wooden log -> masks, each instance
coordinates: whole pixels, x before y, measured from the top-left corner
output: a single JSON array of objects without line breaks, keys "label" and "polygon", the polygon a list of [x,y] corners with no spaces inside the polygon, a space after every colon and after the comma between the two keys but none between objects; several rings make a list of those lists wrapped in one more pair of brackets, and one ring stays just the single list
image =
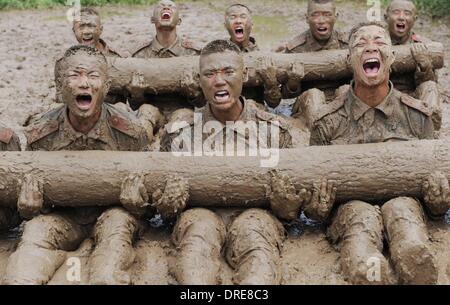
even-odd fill
[{"label": "wooden log", "polygon": [[[198,56],[180,57],[164,59],[110,58],[110,75],[112,83],[111,93],[139,97],[145,94],[152,95],[179,93],[185,96],[189,94],[196,96],[199,91],[198,82],[199,60]],[[243,86],[248,87],[262,87],[262,82],[258,75],[257,71],[265,68],[262,64],[264,57],[269,57],[274,66],[291,71],[294,62],[303,69],[295,69],[299,73],[304,74],[303,81],[307,82],[323,80],[339,80],[352,77],[352,73],[347,63],[348,50],[327,50],[313,53],[287,54],[256,52],[248,53],[244,55],[246,65],[249,69],[249,79]],[[410,45],[392,47],[397,55],[393,68],[394,73],[404,73],[416,71],[416,63],[412,57]],[[430,42],[427,46],[431,53],[434,69],[441,69],[444,64],[444,46],[440,43]]]},{"label": "wooden log", "polygon": [[[170,153],[136,152],[113,152],[95,151],[79,152],[0,152],[0,205],[15,206],[17,199],[19,181],[25,174],[30,173],[44,182],[45,203],[62,206],[111,205],[119,204],[121,182],[129,173],[143,173],[145,177],[145,184],[150,195],[158,188],[162,188],[170,175],[176,174],[186,178],[190,185],[190,206],[230,206],[253,207],[268,205],[266,195],[270,182],[270,168],[261,167],[261,157],[208,157],[204,156],[180,157]],[[403,142],[340,146],[312,147],[279,151],[279,162],[276,168],[292,177],[298,190],[302,187],[311,188],[313,182],[325,177],[337,182],[338,192],[337,196],[340,201],[355,199],[370,201],[381,201],[400,196],[414,196],[421,197],[421,183],[426,176],[436,170],[442,171],[450,179],[450,143],[443,141],[413,141]]]}]

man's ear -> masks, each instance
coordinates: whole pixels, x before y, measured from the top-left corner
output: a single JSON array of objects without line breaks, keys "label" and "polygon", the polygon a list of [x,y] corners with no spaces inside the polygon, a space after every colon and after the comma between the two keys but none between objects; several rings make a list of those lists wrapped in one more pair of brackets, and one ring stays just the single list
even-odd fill
[{"label": "man's ear", "polygon": [[347,67],[349,67],[350,69],[351,65],[351,57],[350,50],[347,56],[346,61]]},{"label": "man's ear", "polygon": [[384,15],[384,19],[386,22],[388,18],[388,14],[386,12]]},{"label": "man's ear", "polygon": [[155,24],[156,23],[156,19],[153,15],[150,20],[152,24]]},{"label": "man's ear", "polygon": [[103,32],[103,25],[100,25],[100,36]]},{"label": "man's ear", "polygon": [[244,83],[248,82],[249,78],[249,72],[247,67],[244,67],[243,74],[243,81]]},{"label": "man's ear", "polygon": [[182,18],[179,18],[177,25],[180,25],[182,22]]},{"label": "man's ear", "polygon": [[109,90],[111,86],[111,80],[108,76],[105,82],[104,81],[105,91],[105,97],[109,91]]}]

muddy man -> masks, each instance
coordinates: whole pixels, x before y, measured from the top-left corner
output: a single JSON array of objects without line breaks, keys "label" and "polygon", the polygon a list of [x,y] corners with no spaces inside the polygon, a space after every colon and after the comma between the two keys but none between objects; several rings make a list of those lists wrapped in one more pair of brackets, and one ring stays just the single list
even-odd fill
[{"label": "muddy man", "polygon": [[[94,284],[130,284],[130,276],[126,270],[134,262],[133,242],[142,228],[140,218],[147,201],[141,177],[133,174],[124,180],[120,199],[126,209],[121,207],[107,208],[94,207],[66,208],[55,208],[49,213],[49,207],[44,207],[44,195],[42,182],[38,178],[28,175],[24,177],[18,201],[18,209],[22,216],[30,220],[25,225],[23,235],[17,249],[10,257],[3,282],[7,284],[46,284],[65,260],[65,251],[74,251],[93,229],[96,245],[91,258],[89,274],[90,282]],[[39,119],[25,129],[28,150],[36,151],[85,150],[140,151],[147,150],[149,145],[146,133],[136,116],[103,102],[109,86],[106,57],[100,52],[90,46],[80,45],[67,50],[59,66],[62,82],[61,92],[64,104],[42,115]],[[134,196],[133,189],[140,190],[140,196]]]},{"label": "muddy man", "polygon": [[[251,36],[253,26],[252,13],[249,7],[243,4],[236,3],[231,5],[226,9],[224,25],[230,36],[230,41],[236,44],[240,49],[244,53],[259,51],[255,38]],[[267,62],[265,67],[261,67],[257,72],[263,80],[264,88],[243,88],[243,95],[247,98],[255,100],[259,103],[264,103],[265,100],[269,106],[274,107],[279,105],[282,97],[280,87],[279,79],[277,76],[279,72],[273,65]]]},{"label": "muddy man", "polygon": [[428,103],[433,112],[432,117],[436,133],[440,130],[442,121],[442,98],[439,91],[437,83],[437,75],[433,68],[430,53],[424,43],[431,41],[414,33],[413,29],[415,22],[418,19],[416,6],[412,1],[406,0],[392,0],[385,14],[385,20],[388,25],[389,31],[393,45],[411,45],[412,54],[417,64],[416,72],[413,74],[410,73],[397,75],[391,79],[397,89],[401,91],[409,94],[423,101]]},{"label": "muddy man", "polygon": [[[281,280],[279,269],[280,253],[285,236],[282,224],[274,215],[287,220],[295,219],[304,203],[310,203],[311,195],[306,189],[297,194],[282,173],[272,171],[268,195],[272,211],[260,209],[216,209],[194,208],[183,212],[186,203],[181,200],[176,200],[177,213],[172,213],[170,198],[161,200],[157,208],[167,219],[179,215],[172,235],[172,239],[178,250],[174,274],[180,284],[221,284],[221,254],[223,249],[227,261],[234,271],[233,280],[234,284],[279,284]],[[227,146],[234,141],[234,152],[238,144],[247,149],[264,147],[279,148],[291,148],[291,137],[282,118],[263,110],[252,101],[241,97],[243,82],[246,77],[246,71],[239,47],[227,40],[216,40],[205,46],[200,57],[200,84],[208,102],[205,107],[196,111],[196,119],[190,122],[177,122],[169,132],[163,148],[167,151],[177,152],[184,151],[197,143],[216,152],[233,151]],[[257,134],[228,125],[232,122],[246,124],[250,122],[266,123],[272,127],[268,133],[262,133],[269,137],[276,132],[279,136],[277,141],[251,141]],[[196,140],[193,131],[196,126],[215,126]],[[168,208],[170,213],[164,212]]]},{"label": "muddy man", "polygon": [[[19,151],[21,150],[19,137],[13,132],[13,130],[7,127],[0,123],[0,151]],[[20,222],[20,218],[18,213],[16,209],[9,208],[5,207],[0,207],[0,232],[16,227]]]},{"label": "muddy man", "polygon": [[[353,71],[354,78],[348,91],[323,108],[314,125],[311,135],[311,145],[335,145],[433,139],[432,109],[427,104],[397,90],[389,79],[391,66],[394,61],[394,55],[389,34],[382,24],[375,23],[363,23],[353,29],[350,36],[348,61]],[[415,198],[401,197],[376,205],[356,200],[339,206],[328,229],[328,236],[340,249],[343,272],[350,282],[356,284],[389,284],[398,281],[404,284],[435,284],[438,276],[436,261],[430,246],[423,208],[419,200]],[[450,207],[450,190],[448,180],[441,172],[431,174],[423,183],[423,206],[431,216],[442,217]],[[383,237],[387,239],[391,261],[395,272],[391,268],[389,261],[383,255]],[[371,275],[370,268],[376,265],[380,266],[379,277]]]},{"label": "muddy man", "polygon": [[182,56],[186,56],[199,55],[201,50],[199,44],[187,39],[180,38],[177,32],[177,27],[181,24],[182,20],[179,14],[179,8],[177,4],[169,0],[162,0],[154,7],[153,14],[151,18],[151,23],[154,24],[156,32],[156,36],[150,41],[144,43],[135,50],[132,56],[139,58],[166,58]]}]

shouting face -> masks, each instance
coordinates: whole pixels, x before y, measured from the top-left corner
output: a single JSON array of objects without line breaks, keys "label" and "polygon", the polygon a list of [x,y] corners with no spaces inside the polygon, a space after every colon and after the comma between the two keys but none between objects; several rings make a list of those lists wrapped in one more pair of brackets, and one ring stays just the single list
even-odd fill
[{"label": "shouting face", "polygon": [[95,55],[90,55],[86,52],[81,51],[65,59],[65,64],[61,67],[63,76],[61,93],[64,103],[67,104],[69,111],[72,115],[80,119],[84,119],[94,117],[101,111],[101,106],[109,88],[109,83],[107,79],[107,64],[101,56]]},{"label": "shouting face", "polygon": [[390,5],[385,16],[385,19],[388,25],[390,35],[393,40],[402,41],[408,37],[412,29],[417,18],[415,5],[411,2],[403,0],[395,0]]},{"label": "shouting face", "polygon": [[335,22],[337,17],[336,12],[335,3],[331,2],[321,4],[319,3],[310,2],[308,6],[307,21],[309,25],[312,34],[316,40],[321,41],[325,41],[329,40],[333,32]]},{"label": "shouting face", "polygon": [[246,74],[242,57],[234,51],[226,51],[221,53],[215,53],[201,56],[200,61],[200,84],[206,99],[212,108],[222,111],[231,109],[239,100],[242,90],[243,84]]},{"label": "shouting face", "polygon": [[387,32],[382,27],[374,25],[370,25],[368,26],[364,26],[357,30],[352,36],[350,40],[350,49],[349,62],[353,71],[355,82],[368,87],[378,86],[385,82],[387,82],[389,78],[390,68],[395,59],[392,49],[392,44]]},{"label": "shouting face", "polygon": [[237,44],[241,46],[249,41],[253,25],[249,10],[243,6],[236,5],[231,7],[226,11],[225,20],[225,26],[229,34],[232,41]]},{"label": "shouting face", "polygon": [[180,25],[181,20],[179,16],[179,11],[177,5],[173,1],[167,0],[162,0],[155,6],[152,18],[152,23],[154,23],[157,29],[174,29],[179,23]]},{"label": "shouting face", "polygon": [[103,28],[101,24],[100,17],[93,14],[81,14],[79,21],[74,21],[73,27],[73,31],[76,37],[77,41],[81,44],[95,47],[99,43],[100,37],[102,33]]}]

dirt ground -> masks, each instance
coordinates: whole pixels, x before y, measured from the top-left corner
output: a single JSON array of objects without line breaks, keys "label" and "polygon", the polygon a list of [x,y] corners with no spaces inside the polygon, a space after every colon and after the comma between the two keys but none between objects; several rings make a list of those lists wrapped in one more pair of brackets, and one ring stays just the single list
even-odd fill
[{"label": "dirt ground", "polygon": [[[53,69],[55,60],[69,47],[75,43],[70,24],[65,17],[66,9],[0,12],[0,121],[12,127],[19,132],[29,116],[47,110],[54,101],[54,92]],[[282,264],[284,284],[346,284],[340,272],[339,254],[327,241],[322,228],[303,225],[292,229],[303,234],[291,234],[284,246]],[[296,1],[271,1],[243,1],[253,9],[255,26],[255,36],[262,49],[272,49],[283,41],[305,29],[305,3]],[[120,48],[132,50],[143,41],[150,38],[154,31],[150,24],[150,7],[105,7],[101,9],[103,15],[104,29],[104,38]],[[133,268],[133,283],[160,284],[174,283],[174,279],[170,276],[170,265],[174,250],[171,245],[166,231],[160,232],[156,230],[148,232],[144,238],[136,245],[137,252],[136,261]],[[181,1],[183,21],[180,30],[181,34],[204,43],[213,39],[227,37],[223,25],[223,11],[229,1],[197,1],[193,2]],[[439,284],[450,284],[450,220],[429,223],[430,237],[439,262]],[[444,44],[446,50],[450,50],[450,26],[448,21],[433,22],[425,18],[419,18],[416,27],[416,32]],[[347,31],[356,23],[365,20],[367,8],[364,1],[354,2],[340,1],[339,6],[340,17],[336,26]],[[445,97],[443,130],[440,135],[445,139],[450,139],[450,67],[450,52],[446,52],[446,67],[440,71],[440,86]],[[17,234],[0,237],[0,278],[4,270],[8,256],[15,248],[17,241]],[[92,241],[88,240],[74,253],[68,253],[68,257],[74,256],[81,257],[83,264],[87,262],[92,246]],[[51,283],[66,283],[66,273],[68,266],[63,265],[57,273]],[[229,283],[231,272],[224,263],[224,283]],[[82,273],[82,284],[86,281],[86,273]]]}]

